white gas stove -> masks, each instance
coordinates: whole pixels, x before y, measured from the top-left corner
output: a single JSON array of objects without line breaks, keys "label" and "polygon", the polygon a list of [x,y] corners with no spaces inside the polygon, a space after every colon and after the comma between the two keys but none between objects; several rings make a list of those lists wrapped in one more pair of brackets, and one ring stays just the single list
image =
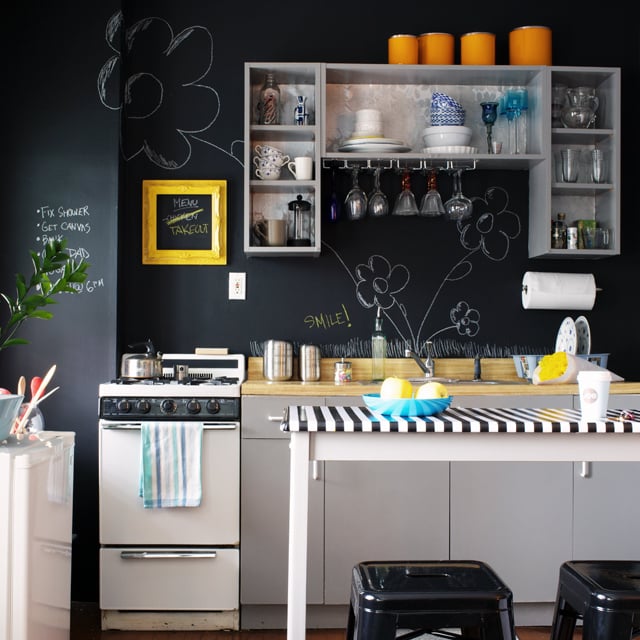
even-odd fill
[{"label": "white gas stove", "polygon": [[125,419],[184,420],[212,419],[223,420],[238,419],[240,412],[240,387],[246,376],[245,356],[241,354],[210,356],[191,354],[162,354],[162,377],[149,379],[121,378],[99,385],[99,415],[101,419],[117,420]]},{"label": "white gas stove", "polygon": [[[99,385],[99,413],[100,577],[101,624],[103,629],[237,630],[239,626],[240,387],[245,378],[245,355],[206,356],[191,354],[163,354],[162,359],[162,377],[155,379],[120,379]],[[141,430],[144,424],[158,422],[179,432],[198,425],[202,427],[201,462],[202,501],[199,506],[186,508],[144,508],[140,494],[141,454]]]}]

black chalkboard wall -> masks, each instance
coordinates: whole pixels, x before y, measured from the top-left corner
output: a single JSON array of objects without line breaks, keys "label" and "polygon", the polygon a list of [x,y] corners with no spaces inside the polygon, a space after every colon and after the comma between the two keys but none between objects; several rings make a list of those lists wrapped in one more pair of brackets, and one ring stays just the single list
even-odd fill
[{"label": "black chalkboard wall", "polygon": [[[638,273],[638,199],[634,190],[637,152],[638,127],[632,92],[639,81],[639,26],[606,11],[577,14],[570,6],[505,4],[480,11],[476,2],[461,0],[454,12],[445,2],[364,10],[361,3],[326,2],[313,8],[313,32],[307,32],[297,2],[283,0],[276,5],[128,0],[100,5],[66,0],[50,8],[28,0],[14,7],[3,44],[6,75],[1,272],[1,291],[11,286],[13,272],[29,270],[28,249],[37,247],[45,233],[61,232],[68,219],[80,225],[63,231],[73,247],[88,253],[92,289],[60,301],[53,320],[24,329],[32,344],[0,353],[0,386],[15,386],[19,374],[36,375],[57,362],[59,391],[43,407],[48,426],[77,432],[73,600],[97,601],[97,385],[117,375],[119,358],[131,343],[151,338],[161,352],[185,352],[197,346],[221,346],[250,355],[259,353],[262,340],[276,338],[321,344],[326,355],[359,355],[366,351],[375,313],[357,296],[355,275],[363,268],[392,269],[399,280],[397,314],[384,325],[390,339],[409,336],[420,341],[432,336],[450,353],[508,354],[523,348],[551,349],[563,317],[576,312],[522,310],[519,288],[525,271],[591,272],[600,288],[594,310],[586,312],[592,331],[592,352],[610,353],[610,368],[629,379],[638,379],[639,350],[633,313]],[[438,219],[392,218],[323,224],[323,252],[318,259],[246,259],[242,250],[243,73],[245,61],[386,62],[386,40],[393,33],[492,31],[497,34],[497,61],[506,64],[508,30],[525,24],[545,24],[553,29],[554,65],[622,67],[623,127],[622,256],[594,262],[527,259],[527,174],[523,172],[475,171],[464,174],[463,188],[467,197],[504,199],[521,224],[507,251],[467,251],[451,224]],[[145,179],[220,179],[228,181],[228,263],[223,266],[142,265],[141,186]],[[247,301],[227,300],[229,271],[247,272]],[[391,199],[400,191],[399,176],[385,174],[382,186]],[[157,83],[131,82],[141,72],[152,72],[164,89],[160,100]],[[450,176],[440,175],[439,187],[445,198],[452,193]],[[132,30],[127,49],[120,46],[121,22]],[[349,188],[349,176],[338,174],[336,188],[343,196]],[[459,320],[470,309],[476,310],[466,335]],[[411,184],[419,199],[426,189],[421,176]],[[371,189],[371,176],[363,176],[363,187]],[[89,213],[64,217],[65,210]],[[118,78],[127,83],[123,93]]]}]

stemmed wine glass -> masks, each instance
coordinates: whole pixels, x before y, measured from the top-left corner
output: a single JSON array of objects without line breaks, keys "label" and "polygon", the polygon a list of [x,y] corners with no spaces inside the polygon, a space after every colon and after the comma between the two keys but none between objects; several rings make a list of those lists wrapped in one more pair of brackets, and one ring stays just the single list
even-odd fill
[{"label": "stemmed wine glass", "polygon": [[525,114],[528,108],[528,94],[526,89],[522,88],[508,90],[502,99],[501,114],[506,115],[508,121],[509,137],[509,153],[518,154],[526,152],[526,121]]},{"label": "stemmed wine glass", "polygon": [[417,215],[419,211],[413,192],[411,191],[410,176],[409,170],[405,170],[402,179],[402,190],[396,199],[392,213],[392,215],[405,216]]},{"label": "stemmed wine glass", "polygon": [[387,197],[381,189],[380,180],[382,169],[383,168],[377,167],[374,172],[374,188],[368,199],[368,214],[372,217],[381,217],[387,215],[389,212],[389,205]]},{"label": "stemmed wine glass", "polygon": [[453,174],[453,193],[450,199],[445,202],[444,206],[448,220],[455,221],[463,220],[471,217],[473,209],[473,204],[470,199],[463,195],[461,187],[461,181],[462,169],[456,169]]},{"label": "stemmed wine glass", "polygon": [[422,199],[419,211],[419,216],[432,217],[436,217],[445,214],[445,209],[440,194],[437,189],[436,174],[435,170],[431,170],[428,175],[427,186],[428,184],[428,189]]},{"label": "stemmed wine glass", "polygon": [[497,118],[497,109],[499,102],[481,102],[482,112],[482,121],[485,123],[487,132],[487,140],[488,154],[493,154],[492,139],[492,128]]},{"label": "stemmed wine glass", "polygon": [[368,202],[366,194],[360,186],[358,180],[359,168],[355,166],[352,170],[352,187],[345,199],[344,203],[347,219],[353,221],[363,219],[366,215]]}]

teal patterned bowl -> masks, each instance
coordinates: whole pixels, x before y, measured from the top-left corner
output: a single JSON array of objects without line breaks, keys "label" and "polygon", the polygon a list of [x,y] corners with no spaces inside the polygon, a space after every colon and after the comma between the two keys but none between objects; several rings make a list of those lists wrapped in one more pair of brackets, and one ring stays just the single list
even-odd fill
[{"label": "teal patterned bowl", "polygon": [[443,411],[451,404],[452,397],[432,399],[382,399],[379,394],[364,394],[362,397],[367,407],[372,411],[385,415],[389,415],[405,417],[418,417],[434,415]]},{"label": "teal patterned bowl", "polygon": [[23,401],[24,395],[6,394],[0,394],[0,442],[8,437],[10,433]]}]

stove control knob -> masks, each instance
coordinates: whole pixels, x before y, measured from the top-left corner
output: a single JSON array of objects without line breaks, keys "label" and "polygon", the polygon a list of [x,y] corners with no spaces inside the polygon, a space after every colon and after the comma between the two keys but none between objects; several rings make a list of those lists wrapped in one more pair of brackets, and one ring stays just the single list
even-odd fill
[{"label": "stove control knob", "polygon": [[164,399],[161,404],[161,408],[162,412],[168,414],[175,413],[177,406],[174,400],[168,399]]},{"label": "stove control knob", "polygon": [[213,414],[217,414],[220,410],[220,405],[218,401],[214,400],[209,400],[207,403],[206,408],[208,413]]},{"label": "stove control knob", "polygon": [[137,402],[136,408],[137,412],[144,414],[150,413],[149,412],[151,407],[149,402],[146,400],[141,400]]},{"label": "stove control knob", "polygon": [[122,399],[117,402],[117,411],[120,413],[127,413],[129,412],[131,408],[131,404],[128,400]]},{"label": "stove control knob", "polygon": [[200,413],[201,409],[201,407],[200,403],[196,400],[193,399],[187,402],[187,410],[189,414],[196,414]]}]

